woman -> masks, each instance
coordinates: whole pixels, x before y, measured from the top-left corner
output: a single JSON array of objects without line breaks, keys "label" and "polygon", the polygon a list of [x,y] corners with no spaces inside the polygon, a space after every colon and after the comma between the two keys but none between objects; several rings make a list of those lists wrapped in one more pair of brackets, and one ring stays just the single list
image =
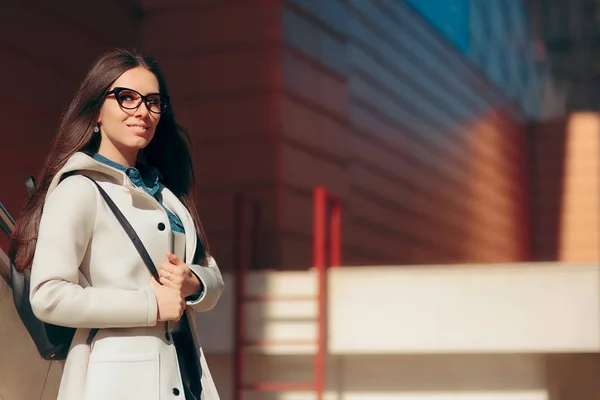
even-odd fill
[{"label": "woman", "polygon": [[[214,259],[206,253],[206,243],[192,198],[193,168],[184,130],[176,123],[164,78],[156,63],[145,55],[118,50],[104,55],[92,66],[64,116],[40,177],[38,187],[17,223],[11,252],[18,268],[25,269],[31,264],[31,283],[30,298],[33,311],[40,320],[53,324],[77,328],[63,371],[58,398],[66,400],[219,399],[194,330],[193,311],[208,311],[215,306],[223,290],[223,279]],[[101,197],[95,183],[86,177],[92,178],[108,193],[140,237],[159,272],[160,282],[154,280],[120,224]]]}]

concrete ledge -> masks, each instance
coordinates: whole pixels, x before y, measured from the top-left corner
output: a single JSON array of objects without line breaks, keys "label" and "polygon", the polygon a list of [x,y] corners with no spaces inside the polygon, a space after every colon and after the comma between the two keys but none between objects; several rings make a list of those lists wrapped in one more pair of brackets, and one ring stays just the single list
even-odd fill
[{"label": "concrete ledge", "polygon": [[[598,352],[600,348],[600,266],[585,264],[528,263],[524,264],[421,266],[374,266],[339,268],[329,272],[329,350],[332,355],[350,354],[473,353],[567,353]],[[247,311],[247,334],[248,338],[274,341],[309,340],[315,337],[316,302],[290,302],[282,300],[270,303],[249,304]],[[206,351],[215,354],[230,354],[233,348],[234,286],[233,278],[227,274],[225,278],[227,287],[220,303],[213,311],[198,315],[198,324]],[[249,274],[248,293],[275,296],[314,295],[317,291],[314,271],[304,272],[261,272]],[[255,352],[269,354],[307,354],[315,351],[312,346],[272,346],[255,348]]]}]

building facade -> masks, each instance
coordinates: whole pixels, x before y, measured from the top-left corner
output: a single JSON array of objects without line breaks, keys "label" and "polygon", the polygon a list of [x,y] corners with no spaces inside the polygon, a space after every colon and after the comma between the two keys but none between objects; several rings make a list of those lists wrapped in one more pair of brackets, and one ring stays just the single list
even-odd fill
[{"label": "building facade", "polygon": [[[24,199],[23,178],[39,169],[59,118],[88,64],[104,49],[114,46],[135,45],[156,55],[169,80],[177,115],[193,134],[200,209],[213,250],[226,269],[232,264],[234,195],[241,193],[254,197],[262,204],[260,265],[270,268],[302,269],[311,264],[312,188],[322,184],[343,200],[343,262],[348,265],[520,261],[530,258],[526,114],[518,102],[497,88],[505,83],[490,79],[469,59],[477,59],[474,48],[458,51],[407,2],[316,0],[246,2],[178,1],[148,1],[112,4],[109,11],[99,11],[124,28],[82,27],[78,17],[93,10],[45,6],[14,6],[6,17],[13,22],[30,16],[39,21],[26,36],[14,38],[10,26],[4,26],[5,75],[12,76],[9,92],[17,92],[2,110],[7,132],[19,132],[2,139],[2,182],[8,190],[2,201],[15,213]],[[43,103],[21,90],[24,80],[48,95]]]},{"label": "building facade", "polygon": [[[155,55],[167,76],[177,117],[191,131],[197,179],[198,206],[215,256],[226,275],[228,288],[216,311],[202,315],[199,324],[207,327],[203,339],[223,400],[232,398],[233,353],[235,197],[242,193],[261,204],[261,224],[252,238],[260,243],[257,268],[295,270],[255,276],[250,285],[258,294],[315,293],[311,273],[313,188],[320,184],[342,200],[342,264],[356,268],[338,269],[333,276],[329,390],[350,399],[463,398],[466,389],[477,399],[559,400],[592,399],[597,393],[598,354],[598,347],[595,277],[600,250],[599,222],[600,196],[600,117],[591,109],[565,114],[566,94],[549,73],[548,61],[534,52],[523,6],[519,1],[265,0],[111,0],[100,3],[6,2],[0,5],[0,73],[4,78],[0,106],[0,201],[16,216],[25,199],[24,177],[39,172],[62,113],[91,62],[107,48],[135,46]],[[18,321],[7,284],[0,280],[0,397],[9,400],[50,399],[55,394],[61,366],[40,361]],[[277,325],[287,316],[314,317],[312,304],[297,308],[259,307],[250,311],[253,339],[280,339],[290,332],[312,333],[314,326]],[[294,371],[304,378],[313,372],[304,352],[275,359],[267,352],[258,356],[256,372],[267,378]],[[526,261],[573,261],[569,274],[557,275],[555,265],[535,268]],[[355,292],[375,272],[377,279],[362,290],[379,304],[376,311]],[[356,309],[368,322],[356,329]],[[488,263],[508,263],[494,269]],[[401,380],[392,371],[404,371]]]}]

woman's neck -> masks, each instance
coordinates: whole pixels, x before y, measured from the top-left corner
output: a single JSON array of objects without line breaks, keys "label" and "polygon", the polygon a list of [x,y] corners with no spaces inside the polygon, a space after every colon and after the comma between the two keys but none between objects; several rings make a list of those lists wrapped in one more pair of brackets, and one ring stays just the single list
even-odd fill
[{"label": "woman's neck", "polygon": [[104,141],[100,144],[97,153],[108,159],[125,167],[135,167],[138,153],[137,149],[129,151],[121,151],[114,146],[110,145],[103,145]]}]

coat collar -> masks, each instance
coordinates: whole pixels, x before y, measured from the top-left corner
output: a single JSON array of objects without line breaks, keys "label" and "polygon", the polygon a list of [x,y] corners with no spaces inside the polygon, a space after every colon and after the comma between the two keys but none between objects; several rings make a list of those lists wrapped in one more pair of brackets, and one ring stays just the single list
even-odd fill
[{"label": "coat collar", "polygon": [[94,159],[90,156],[82,152],[77,152],[67,160],[65,164],[53,178],[48,188],[46,195],[46,199],[50,194],[58,185],[65,174],[71,173],[77,171],[98,173],[103,175],[112,181],[120,185],[129,187],[132,186],[124,172],[111,167],[101,162]]},{"label": "coat collar", "polygon": [[[76,171],[97,173],[105,176],[110,180],[119,185],[129,188],[134,188],[124,171],[112,167],[82,152],[77,152],[70,158],[52,180],[45,198],[56,188],[65,174]],[[186,263],[192,263],[196,250],[198,240],[193,220],[188,210],[170,190],[161,184],[161,192],[164,205],[179,217],[183,224],[186,234]]]}]

